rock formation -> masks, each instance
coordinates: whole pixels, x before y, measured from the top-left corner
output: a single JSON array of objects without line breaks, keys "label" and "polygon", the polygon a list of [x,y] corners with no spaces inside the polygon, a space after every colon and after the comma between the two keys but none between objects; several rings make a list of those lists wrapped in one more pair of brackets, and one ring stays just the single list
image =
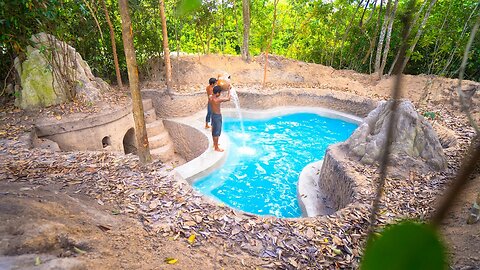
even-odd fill
[{"label": "rock formation", "polygon": [[26,58],[23,62],[17,57],[15,60],[15,66],[21,81],[21,90],[20,95],[16,101],[16,105],[24,109],[41,106],[45,107],[70,100],[75,97],[84,100],[93,102],[98,99],[101,92],[109,89],[109,85],[101,79],[94,76],[91,71],[88,65],[76,50],[65,42],[57,40],[54,36],[44,33],[40,33],[32,36],[31,40],[36,45],[27,47]]},{"label": "rock formation", "polygon": [[[422,116],[417,113],[413,105],[410,101],[403,100],[399,102],[397,110],[397,119],[394,129],[391,147],[390,163],[394,169],[394,172],[402,174],[407,172],[413,168],[424,170],[444,170],[447,166],[447,162],[438,138],[429,122]],[[391,108],[393,101],[382,101],[378,107],[368,114],[363,123],[344,144],[351,154],[359,158],[361,163],[368,164],[372,164],[377,162],[381,159],[384,145],[386,140],[388,121],[392,113]]]}]

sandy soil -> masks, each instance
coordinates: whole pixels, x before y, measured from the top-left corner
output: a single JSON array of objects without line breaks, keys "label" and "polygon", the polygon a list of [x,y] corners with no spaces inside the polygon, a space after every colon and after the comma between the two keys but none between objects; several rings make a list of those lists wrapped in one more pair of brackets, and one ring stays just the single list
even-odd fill
[{"label": "sandy soil", "polygon": [[[231,254],[220,238],[199,243],[185,235],[158,234],[142,217],[131,213],[119,213],[115,202],[103,202],[89,192],[68,187],[71,180],[61,182],[62,176],[78,170],[100,170],[94,166],[99,161],[91,161],[73,167],[63,166],[44,177],[32,172],[33,168],[25,164],[21,166],[5,157],[13,155],[24,131],[28,131],[39,117],[67,117],[71,113],[96,113],[103,105],[87,107],[81,104],[66,104],[32,112],[16,109],[9,103],[2,107],[0,137],[1,141],[0,200],[0,269],[53,269],[56,265],[62,269],[236,269],[275,268],[275,264],[268,264],[261,258],[245,252]],[[175,92],[203,92],[209,78],[225,72],[231,74],[233,85],[245,91],[274,92],[276,87],[307,88],[309,92],[318,89],[330,89],[348,92],[378,100],[388,99],[395,77],[379,80],[373,75],[366,75],[347,70],[335,70],[331,67],[295,61],[275,56],[269,56],[266,88],[262,86],[264,57],[258,57],[248,64],[233,56],[210,55],[206,56],[187,56],[172,59]],[[412,100],[420,112],[436,112],[436,121],[452,130],[461,141],[468,142],[473,133],[466,118],[459,108],[458,97],[455,91],[456,80],[426,76],[404,76],[402,96]],[[453,268],[458,269],[480,269],[480,224],[467,225],[465,221],[469,210],[480,189],[480,180],[478,176],[457,199],[442,228],[442,233],[451,249]],[[149,66],[141,68],[142,88],[165,88],[162,78],[162,63],[153,59]],[[455,163],[450,165],[450,170],[458,170],[458,163],[466,149],[466,142],[450,149],[446,152]],[[480,123],[478,91],[472,96],[470,110],[475,120]],[[110,95],[106,102],[113,103],[125,99],[124,89]],[[462,89],[480,88],[478,83],[464,82]],[[28,163],[29,153],[22,153]]]}]

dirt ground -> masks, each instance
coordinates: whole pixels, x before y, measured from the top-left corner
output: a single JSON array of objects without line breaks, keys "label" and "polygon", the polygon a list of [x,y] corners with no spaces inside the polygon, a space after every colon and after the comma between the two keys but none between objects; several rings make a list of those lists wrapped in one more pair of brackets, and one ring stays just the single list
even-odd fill
[{"label": "dirt ground", "polygon": [[[0,231],[0,269],[241,269],[284,268],[268,259],[245,252],[236,252],[218,237],[212,236],[202,242],[196,234],[172,233],[175,229],[165,227],[170,221],[166,220],[160,225],[152,224],[136,211],[120,210],[120,193],[114,193],[124,188],[115,181],[131,181],[135,186],[135,178],[147,178],[153,167],[138,169],[130,157],[126,162],[122,157],[100,156],[87,153],[50,153],[39,150],[19,150],[22,143],[22,134],[30,130],[37,119],[47,117],[66,117],[73,112],[94,113],[103,107],[105,103],[111,104],[126,99],[126,88],[110,94],[98,105],[87,107],[80,102],[55,106],[41,110],[25,111],[14,108],[11,102],[4,104],[0,112]],[[262,87],[264,62],[263,57],[256,57],[249,64],[234,56],[214,55],[202,56],[194,55],[171,59],[176,92],[203,92],[209,78],[225,73],[231,74],[233,85],[242,91],[275,92],[277,88],[304,88],[308,91],[326,89],[349,92],[376,100],[388,99],[395,77],[379,79],[374,75],[361,74],[348,70],[335,70],[331,67],[295,61],[275,56],[269,56],[266,87]],[[452,176],[457,171],[470,139],[474,133],[460,107],[455,89],[457,80],[422,75],[418,76],[404,76],[402,97],[412,100],[420,113],[433,112],[436,116],[435,121],[452,130],[459,141],[458,146],[445,150],[450,162],[449,171]],[[462,194],[458,196],[441,229],[442,234],[450,248],[452,269],[480,269],[480,223],[470,225],[465,222],[470,208],[480,190],[480,178],[476,177]],[[140,70],[143,88],[164,88],[161,62],[153,59],[150,64]],[[469,102],[471,114],[476,122],[480,123],[479,84],[474,82],[462,82],[465,93],[472,96]],[[112,195],[111,200],[105,201],[106,195],[96,189],[103,184]],[[135,193],[121,194],[127,198],[138,198],[137,203],[142,203],[143,197]],[[351,268],[357,265],[332,264],[329,268]],[[157,173],[167,173],[172,169],[161,165]],[[104,163],[109,164],[118,170],[105,170]],[[182,216],[182,202],[176,215]],[[164,193],[154,196],[178,196]],[[290,268],[295,268],[296,262],[290,261]],[[152,181],[158,178],[158,174],[153,174]],[[146,208],[158,206],[151,203]]]}]

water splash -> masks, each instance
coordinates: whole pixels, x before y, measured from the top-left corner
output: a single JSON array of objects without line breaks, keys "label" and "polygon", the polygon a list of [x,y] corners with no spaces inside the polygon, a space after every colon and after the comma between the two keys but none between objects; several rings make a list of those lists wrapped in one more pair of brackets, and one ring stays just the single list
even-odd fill
[{"label": "water splash", "polygon": [[243,118],[241,111],[239,98],[237,93],[234,87],[233,86],[230,90],[230,94],[232,98],[235,105],[237,114],[240,122],[242,134],[242,140],[243,146],[245,149],[246,145],[246,138],[247,138],[244,127]]},{"label": "water splash", "polygon": [[246,146],[243,146],[238,148],[238,152],[242,155],[249,156],[253,156],[257,153],[256,152],[255,148],[250,147]]}]

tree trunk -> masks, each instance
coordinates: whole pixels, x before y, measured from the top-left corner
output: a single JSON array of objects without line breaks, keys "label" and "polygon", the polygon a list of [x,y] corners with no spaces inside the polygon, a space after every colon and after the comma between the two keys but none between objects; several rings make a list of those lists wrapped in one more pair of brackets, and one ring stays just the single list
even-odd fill
[{"label": "tree trunk", "polygon": [[[236,1],[232,1],[233,3],[233,15],[235,19],[235,23],[237,38],[237,42],[238,42],[237,46],[240,47],[241,41],[241,36],[239,28],[239,25],[237,17],[236,6]],[[239,50],[242,51],[242,49]],[[242,55],[243,57],[243,54]]]},{"label": "tree trunk", "polygon": [[222,0],[221,3],[222,10],[221,25],[222,32],[221,49],[223,55],[225,52],[225,45],[226,47],[225,40],[225,16],[226,18],[225,11],[224,0]]},{"label": "tree trunk", "polygon": [[[379,73],[382,56],[382,52],[383,46],[384,41],[387,30],[389,19],[388,21],[391,3],[391,0],[388,0],[383,24],[381,29],[380,36],[378,42],[376,54],[375,63],[375,73]],[[381,75],[379,75],[380,77],[381,79]]]},{"label": "tree trunk", "polygon": [[137,152],[141,163],[147,163],[152,161],[149,149],[149,144],[146,129],[143,106],[139,85],[138,69],[137,67],[135,51],[133,41],[133,33],[128,7],[128,0],[119,0],[119,6],[122,23],[122,35],[127,65],[129,82],[132,97],[133,115],[135,126],[135,134],[137,146]]},{"label": "tree trunk", "polygon": [[[412,23],[407,31],[407,33],[406,35],[408,39],[410,36],[411,31],[416,24],[417,21],[425,6],[428,1],[424,1],[420,9],[416,14]],[[399,49],[394,60],[392,64],[388,73],[389,77],[390,76],[396,63],[398,60],[400,54],[400,50]]]},{"label": "tree trunk", "polygon": [[361,17],[359,21],[359,27],[362,28],[363,28],[363,21],[365,13],[368,8],[368,6],[370,2],[370,0],[367,0],[367,3],[366,3],[362,13]]},{"label": "tree trunk", "polygon": [[272,25],[272,29],[270,39],[265,51],[265,55],[264,72],[264,76],[263,80],[262,87],[265,88],[267,74],[268,60],[268,56],[269,50],[271,46],[273,39],[274,35],[275,25],[277,13],[277,7],[279,0],[274,0],[274,11]]},{"label": "tree trunk", "polygon": [[107,23],[109,27],[110,32],[110,36],[112,49],[114,61],[116,75],[117,81],[117,85],[121,88],[123,88],[123,85],[120,71],[117,53],[116,46],[115,36],[113,26],[111,22],[107,8],[104,0],[101,0],[102,5],[105,13]]},{"label": "tree trunk", "polygon": [[91,7],[88,3],[87,0],[83,0],[83,1],[89,10],[92,15],[92,17],[93,17],[98,29],[99,29],[100,34],[102,41],[103,39],[103,33],[99,23],[96,17],[94,12]]},{"label": "tree trunk", "polygon": [[159,0],[160,11],[160,15],[162,23],[163,45],[164,53],[166,84],[167,88],[167,92],[170,96],[171,95],[172,83],[172,74],[171,70],[170,53],[168,45],[168,37],[166,21],[165,15],[164,4],[164,0]]},{"label": "tree trunk", "polygon": [[418,30],[414,40],[409,49],[407,53],[406,58],[403,63],[401,70],[404,70],[408,62],[410,57],[413,52],[418,41],[423,32],[424,27],[430,15],[430,13],[433,7],[437,0],[432,0],[428,8],[421,24]]},{"label": "tree trunk", "polygon": [[[366,54],[362,61],[362,63],[365,63],[367,59],[369,59],[370,57],[369,67],[369,73],[372,73],[370,72],[371,66],[371,55],[374,48],[375,42],[378,34],[378,30],[380,23],[381,19],[381,15],[383,4],[383,0],[381,0],[379,10],[379,15],[376,24],[374,32],[374,37],[371,39],[369,49]],[[374,10],[372,10],[372,15],[374,12]]]},{"label": "tree trunk", "polygon": [[388,27],[387,34],[385,42],[385,47],[383,53],[383,57],[379,72],[378,71],[379,77],[380,78],[382,78],[384,69],[388,58],[388,54],[390,46],[391,35],[393,24],[395,17],[398,4],[398,0],[395,0],[394,6],[390,14]]},{"label": "tree trunk", "polygon": [[243,60],[248,62],[250,61],[249,46],[249,41],[250,21],[250,9],[249,4],[250,6],[250,1],[248,0],[242,0],[243,14],[243,39],[242,54],[242,58]]},{"label": "tree trunk", "polygon": [[[351,28],[354,20],[358,11],[364,0],[360,0],[352,17],[346,29],[342,38],[342,40],[340,48],[341,53],[340,57],[339,68],[342,68],[343,60],[343,47],[349,31],[350,31]],[[367,4],[368,6],[368,3]],[[363,15],[362,16],[363,18]]]},{"label": "tree trunk", "polygon": [[[432,74],[432,70],[434,67],[435,63],[436,63],[438,58],[436,57],[438,52],[439,46],[440,38],[436,38],[435,46],[432,55],[432,60],[429,66],[427,74]],[[438,31],[438,33],[442,33],[442,31],[447,21],[452,5],[449,5],[449,7],[446,14],[444,15],[444,19],[442,25]]]},{"label": "tree trunk", "polygon": [[445,73],[452,61],[459,44],[463,38],[463,37],[465,34],[470,21],[470,20],[475,13],[477,9],[480,5],[480,2],[479,2],[471,13],[469,17],[465,23],[464,27],[460,36],[457,40],[457,42],[455,46],[451,52],[450,56],[442,71],[441,70],[440,75],[442,75]]}]

